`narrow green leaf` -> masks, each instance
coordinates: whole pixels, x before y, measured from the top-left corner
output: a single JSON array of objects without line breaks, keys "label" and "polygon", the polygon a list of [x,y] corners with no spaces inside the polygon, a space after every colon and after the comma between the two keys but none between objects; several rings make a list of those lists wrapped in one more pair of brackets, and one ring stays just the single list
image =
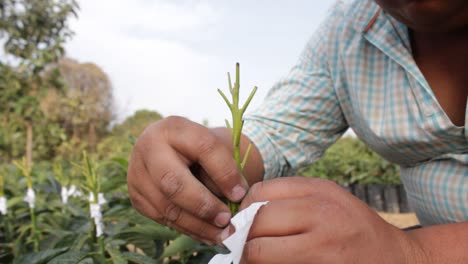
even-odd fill
[{"label": "narrow green leaf", "polygon": [[109,246],[107,247],[106,248],[107,253],[108,252],[111,257],[113,264],[127,264],[128,262],[122,255],[120,251],[116,249]]},{"label": "narrow green leaf", "polygon": [[91,238],[89,233],[82,233],[75,242],[72,246],[71,248],[72,250],[76,250],[78,251],[82,249],[83,247]]},{"label": "narrow green leaf", "polygon": [[179,233],[164,226],[156,224],[152,224],[150,225],[140,225],[128,228],[119,233],[116,237],[125,237],[125,235],[130,234],[143,237],[152,240],[169,240],[176,239]]},{"label": "narrow green leaf", "polygon": [[232,132],[232,128],[228,120],[226,119],[225,118],[225,122],[227,129],[228,127],[228,130]]},{"label": "narrow green leaf", "polygon": [[245,166],[249,155],[252,147],[252,145],[250,142],[249,144],[243,158],[241,165],[241,169],[244,169]]},{"label": "narrow green leaf", "polygon": [[227,105],[230,109],[232,108],[232,104],[231,104],[226,96],[222,90],[218,89],[217,90],[218,92],[222,97]]},{"label": "narrow green leaf", "polygon": [[33,253],[28,254],[21,257],[20,257],[13,262],[15,264],[44,264],[49,262],[50,260],[68,250],[68,248],[59,248],[57,249],[50,249]]},{"label": "narrow green leaf", "polygon": [[83,260],[89,257],[89,253],[88,252],[78,251],[69,251],[65,253],[55,257],[47,264],[77,264],[81,262]]},{"label": "narrow green leaf", "polygon": [[156,264],[157,262],[157,261],[147,256],[132,252],[124,252],[121,254],[124,259],[125,259],[132,262],[132,263],[141,264]]},{"label": "narrow green leaf", "polygon": [[232,94],[233,90],[233,87],[230,74],[229,72],[227,73],[228,77],[228,84],[229,90]]},{"label": "narrow green leaf", "polygon": [[192,250],[192,249],[200,244],[201,243],[185,235],[181,235],[171,243],[169,245],[164,251],[164,252],[161,258],[169,257],[170,256],[174,256],[183,253],[183,252]]},{"label": "narrow green leaf", "polygon": [[241,110],[241,114],[243,114],[246,110],[251,101],[257,90],[257,87],[254,87],[245,103],[244,104],[244,105]]}]

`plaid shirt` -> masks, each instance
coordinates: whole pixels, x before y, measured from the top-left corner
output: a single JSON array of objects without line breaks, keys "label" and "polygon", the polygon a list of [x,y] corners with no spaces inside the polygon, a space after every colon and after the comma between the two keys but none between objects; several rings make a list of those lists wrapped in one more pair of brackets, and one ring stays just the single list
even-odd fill
[{"label": "plaid shirt", "polygon": [[407,191],[409,200],[422,225],[429,225],[455,222],[468,221],[468,130],[466,124],[468,120],[468,107],[464,127],[455,126],[440,106],[426,80],[413,60],[407,27],[385,13],[372,0],[355,0],[347,4],[337,4],[328,17],[308,43],[295,67],[270,90],[263,104],[246,118],[244,132],[255,144],[263,157],[265,169],[265,179],[294,174],[296,170],[320,158],[326,149],[333,143],[350,127],[355,131],[356,135],[372,149],[388,160],[400,166],[401,177]]}]

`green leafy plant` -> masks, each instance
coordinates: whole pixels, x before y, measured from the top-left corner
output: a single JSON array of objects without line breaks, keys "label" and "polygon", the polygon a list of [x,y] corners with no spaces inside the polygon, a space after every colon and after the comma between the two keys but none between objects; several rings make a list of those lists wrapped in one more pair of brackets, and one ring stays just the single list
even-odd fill
[{"label": "green leafy plant", "polygon": [[4,172],[2,168],[0,168],[0,197],[3,197],[5,195],[4,190],[5,181],[4,178]]},{"label": "green leafy plant", "polygon": [[98,244],[99,250],[99,256],[102,262],[105,260],[105,248],[103,235],[103,228],[101,207],[101,203],[100,199],[102,195],[101,190],[101,179],[100,174],[97,173],[97,166],[91,161],[86,152],[83,152],[83,159],[82,164],[74,164],[82,173],[85,177],[85,182],[82,186],[90,195],[89,201],[91,220],[91,235],[94,243]]},{"label": "green leafy plant", "polygon": [[332,180],[342,185],[362,184],[365,185],[373,184],[396,185],[401,184],[399,173],[397,165],[392,164],[385,160],[366,146],[363,142],[356,138],[352,137],[345,137],[339,140],[326,151],[323,157],[319,160],[301,170],[299,174],[305,176],[322,178]]},{"label": "green leafy plant", "polygon": [[15,161],[14,164],[21,172],[25,176],[27,180],[27,185],[28,189],[27,191],[27,195],[24,200],[29,203],[31,222],[31,239],[33,243],[35,252],[39,251],[39,233],[37,225],[35,207],[35,193],[33,187],[33,181],[31,173],[31,164],[27,162],[26,158],[24,158],[20,161]]},{"label": "green leafy plant", "polygon": [[[257,88],[258,87],[254,87],[246,101],[243,106],[239,108],[240,80],[240,66],[238,62],[236,65],[236,79],[233,86],[229,72],[228,74],[228,81],[229,91],[232,98],[232,102],[230,102],[225,94],[219,88],[218,91],[222,97],[229,108],[232,116],[232,127],[230,122],[226,119],[226,127],[230,130],[232,137],[233,155],[237,165],[238,169],[242,175],[243,168],[244,168],[250,152],[252,146],[250,143],[244,155],[243,159],[241,159],[240,141],[242,133],[243,124],[244,124],[243,116],[248,106],[256,92]],[[233,215],[238,212],[239,203],[228,201],[228,204]]]}]

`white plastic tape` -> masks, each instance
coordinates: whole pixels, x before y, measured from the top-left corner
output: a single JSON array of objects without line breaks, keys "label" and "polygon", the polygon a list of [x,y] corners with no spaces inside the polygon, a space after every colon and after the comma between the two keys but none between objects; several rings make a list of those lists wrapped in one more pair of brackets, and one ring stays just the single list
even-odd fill
[{"label": "white plastic tape", "polygon": [[62,185],[61,192],[61,196],[63,204],[67,204],[68,202],[68,198],[71,197],[81,197],[82,195],[75,185],[72,185],[68,188]]},{"label": "white plastic tape", "polygon": [[77,185],[71,185],[69,189],[69,192],[70,196],[75,197],[82,197],[82,193],[80,191],[76,186]]},{"label": "white plastic tape", "polygon": [[98,197],[97,202],[94,195],[91,191],[89,196],[90,206],[90,214],[91,218],[93,218],[96,228],[96,236],[98,237],[102,235],[103,233],[103,227],[104,227],[102,218],[101,205],[105,204],[107,202],[104,197],[103,193],[98,193]]},{"label": "white plastic tape", "polygon": [[28,188],[26,195],[23,200],[28,203],[30,208],[34,208],[35,204],[35,193],[33,189],[32,188]]},{"label": "white plastic tape", "polygon": [[258,202],[252,204],[247,208],[239,212],[231,219],[231,223],[235,226],[235,232],[229,237],[224,240],[223,243],[231,252],[228,254],[217,254],[210,260],[209,264],[238,264],[242,256],[243,251],[249,232],[254,220],[256,214],[260,208],[269,202]]},{"label": "white plastic tape", "polygon": [[90,206],[90,212],[91,218],[93,218],[96,228],[96,236],[98,237],[102,235],[103,233],[103,226],[101,209],[101,205],[95,203],[91,203]]},{"label": "white plastic tape", "polygon": [[96,203],[100,205],[103,205],[108,202],[107,201],[104,196],[103,193],[98,193],[98,198],[96,201],[94,194],[95,193],[90,192],[89,197],[89,201],[92,203]]},{"label": "white plastic tape", "polygon": [[98,204],[101,205],[105,205],[103,204],[107,203],[107,201],[104,196],[103,193],[98,193]]},{"label": "white plastic tape", "polygon": [[62,186],[61,191],[61,196],[62,202],[63,204],[67,204],[68,203],[68,199],[69,195],[68,196],[69,189],[68,191],[67,187]]},{"label": "white plastic tape", "polygon": [[5,215],[7,214],[7,199],[3,196],[1,196],[0,199],[0,214]]}]

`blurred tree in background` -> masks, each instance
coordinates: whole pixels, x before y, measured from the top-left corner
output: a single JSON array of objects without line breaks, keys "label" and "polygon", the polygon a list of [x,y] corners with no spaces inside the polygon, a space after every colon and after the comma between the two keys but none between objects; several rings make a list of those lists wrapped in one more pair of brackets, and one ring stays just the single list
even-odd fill
[{"label": "blurred tree in background", "polygon": [[128,117],[122,122],[113,127],[110,134],[102,140],[100,142],[97,147],[97,152],[100,157],[104,158],[110,154],[113,156],[123,157],[127,158],[130,154],[137,137],[141,134],[146,127],[155,122],[163,118],[162,115],[157,112],[148,110],[138,110],[133,115]]},{"label": "blurred tree in background", "polygon": [[[0,0],[0,39],[4,44],[5,55],[0,57],[0,88],[1,94],[0,101],[1,123],[8,127],[1,133],[10,138],[3,141],[3,146],[12,143],[12,137],[18,137],[19,133],[23,133],[27,166],[31,166],[33,155],[34,132],[38,133],[37,128],[45,119],[43,112],[40,107],[40,102],[50,89],[62,90],[64,86],[60,79],[60,73],[57,69],[51,70],[49,74],[43,74],[47,67],[58,60],[64,53],[63,43],[73,35],[66,20],[71,16],[76,15],[77,3],[73,0]],[[6,152],[12,155],[13,148],[6,146]],[[48,127],[52,130],[61,130],[57,127]]]},{"label": "blurred tree in background", "polygon": [[82,143],[86,144],[90,150],[94,150],[94,146],[108,133],[109,124],[116,117],[112,89],[112,85],[106,73],[94,63],[81,63],[69,58],[63,58],[57,64],[58,68],[67,88],[64,94],[55,90],[49,90],[48,94],[41,102],[42,108],[50,120],[58,124],[64,129],[67,136],[71,141],[78,145]]},{"label": "blurred tree in background", "polygon": [[148,125],[149,125],[163,118],[158,112],[147,110],[137,110],[133,115],[129,117],[120,124],[116,125],[112,130],[112,134],[119,136],[129,136],[138,137]]}]

